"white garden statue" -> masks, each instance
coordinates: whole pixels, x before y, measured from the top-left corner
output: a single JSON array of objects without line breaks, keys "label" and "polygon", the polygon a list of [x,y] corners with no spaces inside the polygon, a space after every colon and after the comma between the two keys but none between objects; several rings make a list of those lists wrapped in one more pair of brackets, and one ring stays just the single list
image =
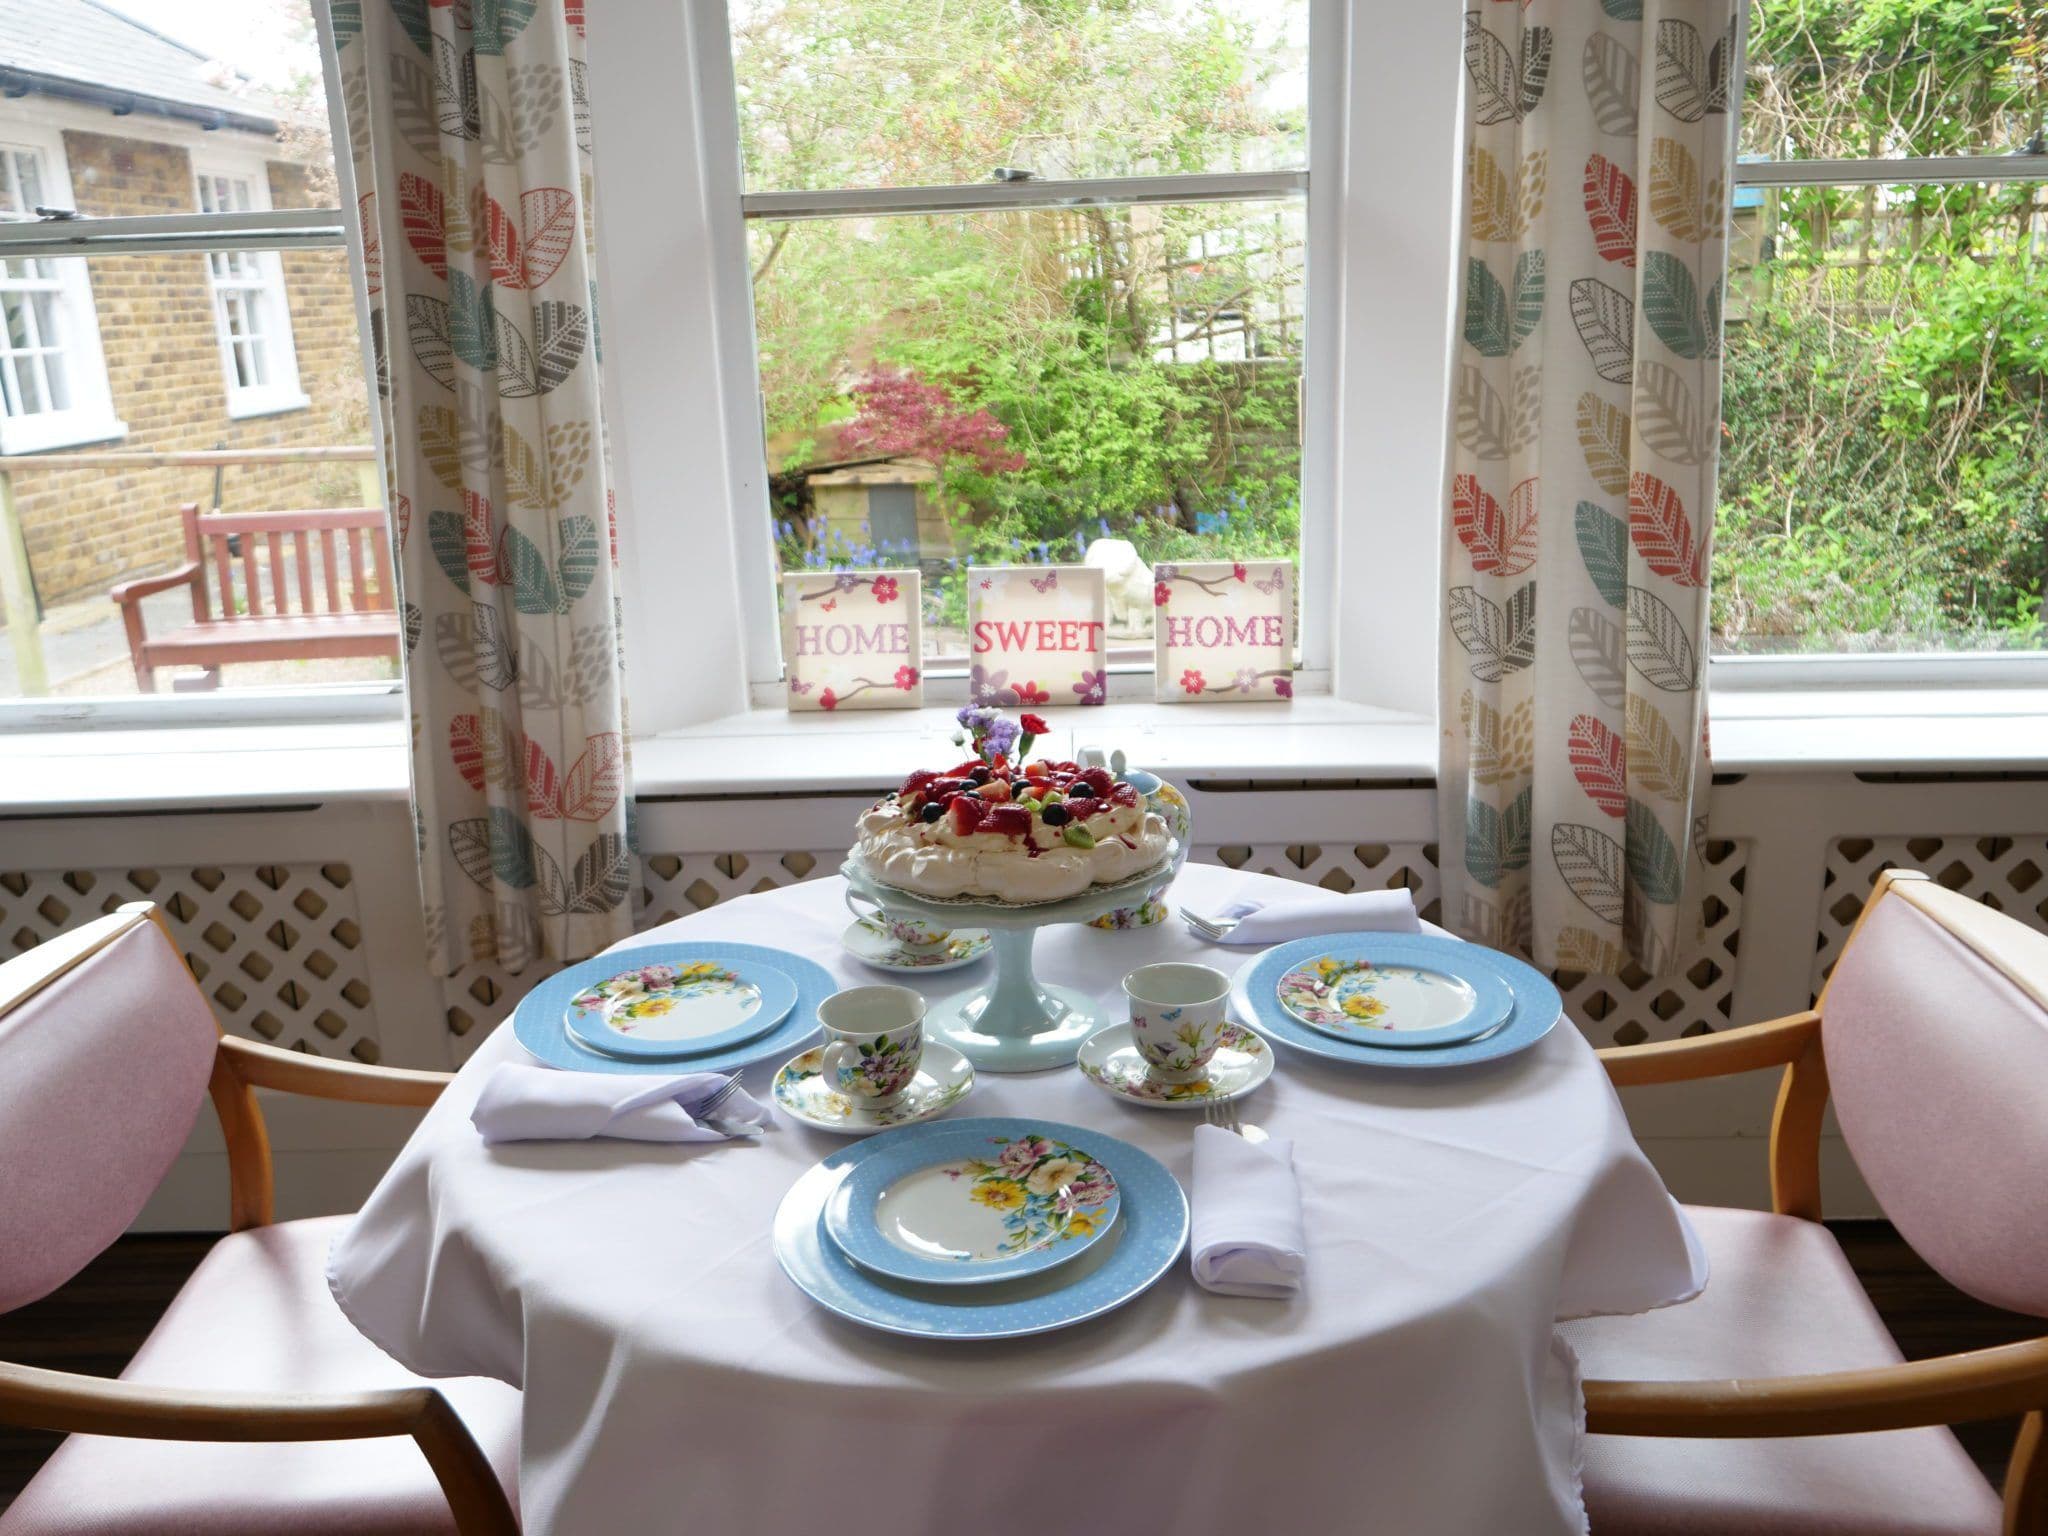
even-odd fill
[{"label": "white garden statue", "polygon": [[1108,601],[1110,631],[1123,636],[1142,636],[1152,633],[1154,572],[1139,556],[1133,544],[1126,539],[1104,538],[1091,543],[1085,553],[1085,565],[1103,570]]}]

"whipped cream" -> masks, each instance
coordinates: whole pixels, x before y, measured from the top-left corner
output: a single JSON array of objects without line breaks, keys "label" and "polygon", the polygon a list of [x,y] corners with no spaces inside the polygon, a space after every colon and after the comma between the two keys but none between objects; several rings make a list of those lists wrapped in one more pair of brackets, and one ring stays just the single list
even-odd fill
[{"label": "whipped cream", "polygon": [[915,817],[891,796],[869,808],[858,820],[859,838],[852,851],[881,882],[921,895],[938,898],[978,897],[1016,904],[1038,904],[1077,896],[1094,885],[1114,884],[1154,868],[1167,858],[1172,838],[1164,819],[1140,806],[1107,806],[1073,821],[1094,837],[1094,847],[1071,847],[1056,828],[1035,821],[1029,833],[959,832],[948,817],[927,823]]}]

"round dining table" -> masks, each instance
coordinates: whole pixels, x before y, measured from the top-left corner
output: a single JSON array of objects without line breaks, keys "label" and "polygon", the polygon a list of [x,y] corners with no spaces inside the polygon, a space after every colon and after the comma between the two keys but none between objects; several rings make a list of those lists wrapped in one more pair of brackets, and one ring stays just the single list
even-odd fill
[{"label": "round dining table", "polygon": [[[1683,1216],[1636,1145],[1597,1057],[1568,1020],[1518,1056],[1444,1071],[1374,1071],[1279,1048],[1273,1077],[1237,1106],[1243,1120],[1292,1141],[1306,1241],[1305,1282],[1281,1300],[1212,1294],[1193,1283],[1185,1255],[1157,1285],[1111,1314],[1044,1336],[974,1343],[884,1335],[826,1313],[780,1271],[771,1244],[776,1206],[801,1174],[848,1142],[783,1116],[760,1138],[683,1145],[607,1139],[485,1143],[469,1117],[488,1073],[525,1056],[507,1021],[467,1061],[331,1252],[329,1282],[345,1311],[382,1349],[424,1376],[490,1376],[523,1388],[519,1505],[530,1536],[719,1532],[719,1536],[1046,1536],[1093,1532],[1284,1536],[1581,1533],[1582,1402],[1575,1362],[1554,1325],[1572,1317],[1646,1310],[1689,1298],[1705,1283],[1705,1262]],[[898,979],[941,998],[980,973],[879,974],[842,949],[844,884],[836,875],[724,902],[633,941],[740,940],[809,956],[846,985]],[[1069,1067],[1023,1075],[982,1074],[951,1116],[1036,1116],[1104,1131],[1154,1154],[1200,1205],[1190,1147],[1202,1114],[1123,1103]],[[1232,972],[1259,952],[1200,941],[1176,919],[1135,929],[1048,928],[1037,936],[1037,974],[1121,1008],[1120,978],[1139,964],[1189,958]],[[1237,898],[1283,898],[1303,888],[1265,875],[1190,864],[1167,899],[1209,912]],[[743,1085],[767,1104],[773,1059],[747,1068]]]}]

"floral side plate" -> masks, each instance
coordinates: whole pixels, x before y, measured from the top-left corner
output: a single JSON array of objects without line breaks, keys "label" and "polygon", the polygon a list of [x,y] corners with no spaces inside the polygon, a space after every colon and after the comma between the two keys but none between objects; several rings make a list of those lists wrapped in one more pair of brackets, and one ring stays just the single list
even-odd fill
[{"label": "floral side plate", "polygon": [[1365,942],[1308,956],[1289,967],[1275,983],[1275,998],[1286,1015],[1321,1033],[1363,1045],[1417,1047],[1459,1044],[1498,1028],[1514,1008],[1514,991],[1490,971],[1477,967],[1456,968],[1437,953],[1416,954],[1404,935],[1377,942]]},{"label": "floral side plate", "polygon": [[869,918],[863,918],[852,922],[842,935],[842,946],[865,964],[887,971],[944,971],[967,965],[989,954],[993,941],[987,929],[954,929],[943,942],[915,947],[900,943]]},{"label": "floral side plate", "polygon": [[797,999],[797,987],[789,977],[767,965],[703,959],[645,961],[590,982],[572,995],[564,1012],[565,1026],[584,1044],[609,1054],[633,1057],[677,1058],[736,1045],[766,1032],[785,1018]]},{"label": "floral side plate", "polygon": [[771,1096],[777,1108],[800,1123],[836,1134],[857,1136],[937,1118],[965,1097],[974,1084],[974,1068],[957,1050],[927,1035],[917,1076],[898,1102],[878,1109],[860,1105],[827,1085],[820,1071],[822,1048],[810,1048],[782,1065],[773,1080]]},{"label": "floral side plate", "polygon": [[891,1143],[860,1164],[826,1208],[826,1232],[845,1253],[868,1270],[894,1278],[930,1284],[962,1285],[1016,1279],[1077,1258],[1113,1225],[1121,1202],[1114,1175],[1084,1147],[1038,1131],[993,1136],[971,1125],[904,1146]]},{"label": "floral side plate", "polygon": [[1148,1108],[1186,1109],[1243,1097],[1262,1085],[1273,1072],[1273,1053],[1258,1035],[1236,1023],[1225,1024],[1217,1050],[1203,1075],[1189,1082],[1164,1083],[1149,1072],[1127,1022],[1100,1029],[1081,1045],[1077,1062],[1082,1073],[1091,1082],[1123,1101]]}]

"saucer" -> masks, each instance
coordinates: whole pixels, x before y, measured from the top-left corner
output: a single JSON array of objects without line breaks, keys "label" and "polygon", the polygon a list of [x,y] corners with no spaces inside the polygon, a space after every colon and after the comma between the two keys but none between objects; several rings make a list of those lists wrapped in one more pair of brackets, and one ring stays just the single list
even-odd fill
[{"label": "saucer", "polygon": [[993,945],[986,929],[966,928],[953,930],[945,941],[925,946],[910,946],[899,942],[864,918],[852,922],[840,937],[844,949],[866,964],[887,971],[944,971],[969,964],[985,956]]},{"label": "saucer", "polygon": [[1127,1022],[1097,1031],[1080,1046],[1078,1063],[1084,1076],[1116,1098],[1142,1107],[1180,1109],[1244,1097],[1264,1083],[1273,1071],[1273,1054],[1261,1037],[1235,1023],[1226,1024],[1221,1043],[1202,1076],[1190,1082],[1167,1083],[1150,1075]]},{"label": "saucer", "polygon": [[777,1071],[772,1086],[772,1101],[788,1116],[808,1126],[841,1135],[864,1136],[879,1131],[929,1120],[946,1112],[971,1090],[975,1071],[965,1057],[951,1047],[927,1037],[917,1077],[897,1103],[878,1109],[861,1106],[826,1085],[820,1073],[821,1047],[809,1049],[788,1061]]}]

